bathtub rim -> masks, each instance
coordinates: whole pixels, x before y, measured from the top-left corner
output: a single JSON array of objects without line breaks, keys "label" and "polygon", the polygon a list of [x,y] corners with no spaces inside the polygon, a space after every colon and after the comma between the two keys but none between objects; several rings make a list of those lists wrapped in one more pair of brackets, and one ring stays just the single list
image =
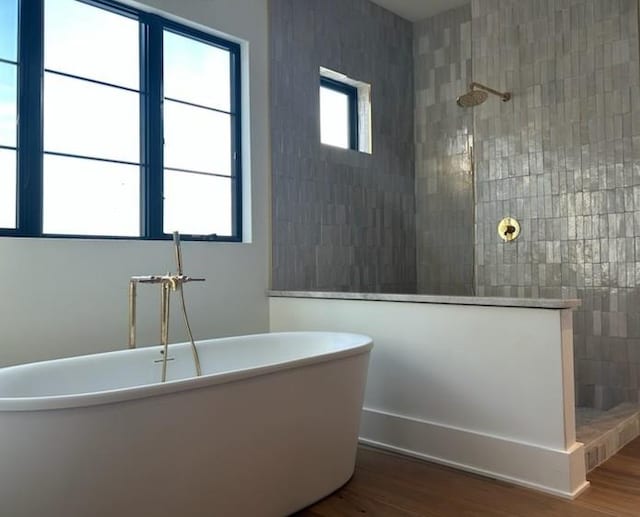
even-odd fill
[{"label": "bathtub rim", "polygon": [[[0,397],[0,414],[10,412],[51,411],[67,409],[74,409],[118,403],[206,388],[213,386],[241,381],[249,378],[260,377],[283,371],[325,363],[360,355],[369,354],[373,347],[373,338],[362,333],[310,331],[287,332],[261,333],[199,340],[195,342],[251,338],[263,336],[322,334],[333,336],[349,336],[361,338],[362,342],[344,349],[277,363],[271,363],[251,368],[239,369],[195,377],[121,388],[104,391],[36,397]],[[56,361],[64,362],[76,359],[109,354],[129,352],[125,349],[42,361],[4,367],[0,371],[7,369],[27,367],[33,365]],[[141,347],[135,350],[160,350],[162,345]],[[189,346],[185,342],[169,345],[174,346],[178,345]]]}]

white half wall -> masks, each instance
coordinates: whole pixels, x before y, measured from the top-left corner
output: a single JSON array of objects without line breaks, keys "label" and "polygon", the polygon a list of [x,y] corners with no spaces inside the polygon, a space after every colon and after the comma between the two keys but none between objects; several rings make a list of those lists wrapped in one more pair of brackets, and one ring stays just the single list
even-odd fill
[{"label": "white half wall", "polygon": [[586,487],[583,449],[575,440],[571,315],[568,309],[546,309],[353,300],[337,300],[276,297],[270,299],[270,322],[272,331],[301,330],[351,331],[371,335],[374,340],[366,392],[361,432],[363,442],[508,481],[569,498],[574,497]]},{"label": "white half wall", "polygon": [[[0,271],[3,277],[0,302],[0,366],[117,349],[127,345],[127,285],[130,275],[164,273],[175,269],[170,243],[126,240],[88,240],[0,238]],[[197,338],[202,338],[261,332],[268,330],[268,303],[265,293],[268,286],[269,266],[270,202],[268,96],[268,27],[267,4],[265,0],[147,0],[143,3],[128,3],[170,15],[186,23],[241,41],[243,48],[243,107],[245,203],[245,233],[249,242],[241,243],[182,242],[186,274],[208,278],[205,284],[188,284],[185,289],[192,327]],[[141,285],[139,292],[139,343],[158,343],[159,290]],[[186,340],[176,298],[173,300],[172,341]]]}]

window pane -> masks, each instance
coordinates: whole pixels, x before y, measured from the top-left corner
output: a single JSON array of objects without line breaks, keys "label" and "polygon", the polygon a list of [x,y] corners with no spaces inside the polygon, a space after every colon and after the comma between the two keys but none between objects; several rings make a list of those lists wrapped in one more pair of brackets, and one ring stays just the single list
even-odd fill
[{"label": "window pane", "polygon": [[224,178],[206,175],[171,171],[165,171],[164,178],[164,233],[170,233],[176,231],[186,234],[199,235],[206,235],[215,234],[223,236],[232,236],[232,197],[231,190],[233,181],[229,178]]},{"label": "window pane", "polygon": [[139,85],[139,22],[133,19],[73,0],[45,0],[45,68],[137,89]]},{"label": "window pane", "polygon": [[50,151],[138,163],[140,154],[139,145],[139,94],[88,82],[47,73],[45,79],[44,124],[44,143],[45,151]]},{"label": "window pane", "polygon": [[98,161],[44,155],[43,233],[116,236],[139,236],[139,167]]},{"label": "window pane", "polygon": [[170,101],[165,101],[164,109],[165,167],[227,175],[231,175],[231,116],[221,113],[201,108],[197,108]]},{"label": "window pane", "polygon": [[164,35],[164,96],[226,111],[230,111],[230,54],[228,50],[224,50],[165,30]]},{"label": "window pane", "polygon": [[16,228],[16,199],[17,195],[16,190],[16,152],[11,150],[0,149],[0,227],[5,228]]},{"label": "window pane", "polygon": [[14,65],[0,63],[0,145],[15,147],[16,145],[17,122],[16,107],[17,100],[16,85],[17,85],[16,74],[17,67]]},{"label": "window pane", "polygon": [[17,61],[17,0],[0,0],[0,58],[13,61]]},{"label": "window pane", "polygon": [[324,87],[320,87],[320,109],[321,143],[349,149],[349,99],[346,94]]}]

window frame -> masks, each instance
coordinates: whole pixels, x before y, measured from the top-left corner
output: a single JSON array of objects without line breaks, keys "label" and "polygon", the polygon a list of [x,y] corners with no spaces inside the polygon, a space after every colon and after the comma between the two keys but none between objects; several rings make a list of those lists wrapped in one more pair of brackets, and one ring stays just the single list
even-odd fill
[{"label": "window frame", "polygon": [[18,0],[18,84],[17,115],[20,122],[17,126],[17,212],[16,229],[0,228],[0,236],[117,240],[170,240],[172,236],[163,232],[164,131],[163,122],[163,34],[165,30],[229,51],[230,65],[230,111],[216,110],[230,115],[231,129],[231,207],[232,235],[206,235],[180,234],[183,240],[233,242],[243,242],[242,204],[242,72],[240,44],[178,22],[110,0],[76,0],[83,3],[137,20],[139,24],[139,42],[140,82],[139,86],[140,118],[140,236],[132,236],[43,233],[43,180],[44,144],[43,139],[44,117],[44,0]]},{"label": "window frame", "polygon": [[[0,151],[7,151],[15,153],[15,162],[16,166],[14,171],[16,184],[15,185],[16,190],[15,207],[15,213],[14,215],[17,227],[18,197],[18,193],[20,186],[18,182],[18,160],[19,138],[17,120],[16,121],[16,130],[14,136],[14,146],[0,143]],[[16,53],[14,59],[0,57],[0,65],[7,66],[11,66],[15,67],[16,87],[16,117],[19,117],[18,106],[19,88],[21,64],[20,56],[19,41],[16,41]],[[17,16],[19,17],[20,7],[20,0],[16,0],[17,12]],[[19,24],[19,18],[16,22]]]},{"label": "window frame", "polygon": [[[358,88],[352,85],[321,75],[320,78],[320,88],[326,88],[346,95],[348,100],[348,123],[349,145],[347,149],[358,151],[359,147],[358,94]],[[338,147],[322,142],[322,134],[320,140],[323,145],[327,145],[331,147]],[[319,111],[321,118],[321,105]]]}]

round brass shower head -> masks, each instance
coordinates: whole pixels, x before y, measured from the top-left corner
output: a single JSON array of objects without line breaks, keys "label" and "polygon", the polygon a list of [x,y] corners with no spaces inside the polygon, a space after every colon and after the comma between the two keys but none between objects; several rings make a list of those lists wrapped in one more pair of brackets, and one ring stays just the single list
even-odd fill
[{"label": "round brass shower head", "polygon": [[480,90],[472,90],[462,95],[457,98],[457,104],[461,107],[467,108],[468,107],[474,107],[479,105],[486,101],[488,97],[488,93],[484,91]]},{"label": "round brass shower head", "polygon": [[504,103],[511,99],[511,93],[507,92],[500,92],[491,88],[476,82],[472,82],[469,87],[470,91],[457,98],[457,104],[461,107],[474,107],[479,105],[486,101],[488,97],[488,92],[501,98]]}]

